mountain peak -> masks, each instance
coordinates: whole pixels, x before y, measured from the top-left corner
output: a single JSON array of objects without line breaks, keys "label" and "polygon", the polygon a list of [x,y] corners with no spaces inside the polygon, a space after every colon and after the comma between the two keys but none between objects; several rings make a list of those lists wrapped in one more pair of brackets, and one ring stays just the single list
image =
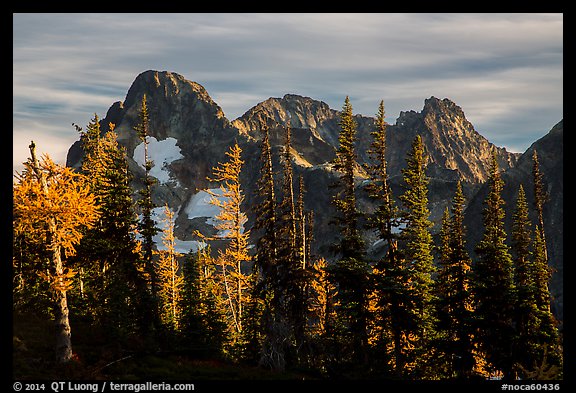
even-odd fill
[{"label": "mountain peak", "polygon": [[288,93],[284,95],[282,99],[286,101],[300,101],[313,100],[312,98],[296,94],[292,93]]},{"label": "mountain peak", "polygon": [[424,105],[422,112],[424,116],[431,114],[450,114],[456,117],[465,118],[465,115],[461,107],[457,105],[451,100],[447,98],[441,99],[432,96],[425,100]]},{"label": "mountain peak", "polygon": [[[228,141],[237,135],[236,130],[231,127],[222,110],[212,99],[204,87],[197,83],[188,80],[178,73],[166,71],[148,70],[139,74],[134,80],[128,91],[124,101],[115,103],[110,107],[106,116],[101,122],[103,131],[107,130],[110,122],[115,124],[119,142],[126,146],[129,156],[140,142],[133,129],[139,122],[139,111],[145,94],[150,118],[150,136],[162,141],[170,137],[176,139],[180,147],[193,151],[201,146],[206,146],[219,142]],[[81,151],[75,151],[67,161],[71,166],[76,165],[81,156]]]},{"label": "mountain peak", "polygon": [[295,94],[286,94],[281,98],[277,98],[271,97],[248,110],[245,114],[233,121],[233,125],[237,127],[241,132],[251,134],[254,130],[259,128],[259,123],[266,122],[269,127],[274,127],[290,125],[295,128],[307,128],[316,129],[325,120],[332,117],[334,111],[326,103],[307,97]]},{"label": "mountain peak", "polygon": [[[142,99],[143,94],[146,94],[148,100],[161,98],[165,100],[170,98],[188,94],[192,94],[198,99],[212,106],[216,106],[221,110],[217,104],[213,101],[204,87],[198,83],[188,80],[178,73],[166,71],[147,70],[141,73],[136,77],[128,91],[124,104],[124,106],[131,106]],[[224,116],[222,111],[221,117]]]},{"label": "mountain peak", "polygon": [[[446,169],[455,171],[462,180],[474,182],[484,182],[488,175],[488,165],[489,159],[493,145],[484,137],[475,131],[474,127],[467,119],[462,108],[447,98],[442,99],[432,96],[424,101],[424,106],[421,112],[410,111],[401,112],[396,122],[396,126],[401,133],[412,135],[421,134],[427,145],[430,159],[433,166],[442,170]],[[507,152],[504,148],[497,148],[499,164],[504,169],[514,166],[519,155]]]},{"label": "mountain peak", "polygon": [[413,110],[405,111],[401,111],[396,121],[396,125],[400,126],[404,126],[408,125],[413,126],[429,119],[429,122],[434,122],[441,118],[445,118],[445,122],[447,121],[452,122],[458,119],[460,123],[465,122],[466,123],[466,128],[473,128],[471,124],[467,121],[464,113],[460,106],[456,105],[453,101],[447,98],[441,99],[432,96],[429,98],[425,99],[423,108],[421,112],[417,112]]}]

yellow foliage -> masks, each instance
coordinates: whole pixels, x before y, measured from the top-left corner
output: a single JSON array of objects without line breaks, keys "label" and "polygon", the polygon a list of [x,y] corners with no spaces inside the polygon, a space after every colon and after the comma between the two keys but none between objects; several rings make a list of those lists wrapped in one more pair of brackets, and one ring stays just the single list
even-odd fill
[{"label": "yellow foliage", "polygon": [[73,281],[72,279],[76,276],[77,272],[71,269],[65,269],[62,275],[51,275],[50,273],[38,272],[38,275],[48,282],[53,290],[64,292],[70,290],[73,286]]},{"label": "yellow foliage", "polygon": [[177,258],[180,254],[175,251],[174,222],[174,214],[166,204],[164,212],[165,213],[163,237],[162,241],[165,249],[159,252],[159,261],[157,267],[157,271],[159,290],[159,294],[161,301],[162,320],[166,324],[170,325],[176,329],[179,327],[180,311],[179,305],[182,297],[181,290],[184,283],[183,277],[179,272],[179,264]]},{"label": "yellow foliage", "polygon": [[15,236],[25,233],[35,239],[40,243],[45,243],[50,250],[56,247],[61,247],[67,256],[73,255],[75,251],[74,246],[79,243],[82,237],[81,228],[91,228],[97,220],[99,214],[95,202],[95,198],[91,193],[83,175],[75,173],[72,169],[55,164],[47,155],[43,155],[38,167],[46,179],[46,190],[43,186],[30,161],[26,162],[24,171],[16,176],[17,181],[13,186],[13,224]]},{"label": "yellow foliage", "polygon": [[324,258],[320,258],[313,263],[312,268],[312,275],[313,279],[310,282],[310,289],[311,295],[309,301],[308,306],[313,322],[311,329],[312,334],[321,335],[325,333],[328,326],[334,323],[336,316],[335,310],[339,304],[337,300],[337,288],[330,282],[326,271],[327,263]]},{"label": "yellow foliage", "polygon": [[226,240],[228,244],[224,251],[219,250],[219,255],[215,262],[218,266],[215,282],[220,288],[222,305],[225,305],[228,328],[235,337],[242,331],[242,325],[244,308],[249,301],[250,285],[250,275],[245,273],[243,267],[251,259],[248,250],[249,231],[244,231],[244,225],[247,220],[246,214],[240,210],[244,199],[240,182],[240,173],[244,162],[241,158],[242,149],[235,143],[226,154],[229,160],[213,168],[213,177],[207,180],[220,183],[221,195],[217,195],[208,191],[212,196],[210,203],[220,208],[220,212],[214,219],[216,223],[215,228],[219,231],[217,236],[213,238],[208,238],[198,233],[196,235],[204,240]]}]

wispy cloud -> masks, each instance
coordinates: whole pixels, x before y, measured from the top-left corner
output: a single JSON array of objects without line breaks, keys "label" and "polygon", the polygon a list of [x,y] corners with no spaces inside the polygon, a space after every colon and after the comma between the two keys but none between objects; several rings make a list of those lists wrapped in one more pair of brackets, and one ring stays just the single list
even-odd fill
[{"label": "wispy cloud", "polygon": [[14,14],[13,19],[13,68],[14,168],[26,159],[30,133],[46,136],[46,150],[59,162],[65,162],[65,151],[77,137],[71,123],[86,125],[95,112],[102,116],[112,103],[123,99],[134,78],[142,71],[152,69],[173,71],[203,85],[232,121],[252,106],[271,96],[280,97],[286,93],[300,94],[324,101],[339,110],[346,95],[350,96],[355,112],[373,116],[380,100],[385,100],[388,121],[393,122],[401,110],[420,110],[428,96],[448,97],[461,106],[478,131],[498,145],[521,152],[562,118],[563,109],[563,14],[165,14]]}]

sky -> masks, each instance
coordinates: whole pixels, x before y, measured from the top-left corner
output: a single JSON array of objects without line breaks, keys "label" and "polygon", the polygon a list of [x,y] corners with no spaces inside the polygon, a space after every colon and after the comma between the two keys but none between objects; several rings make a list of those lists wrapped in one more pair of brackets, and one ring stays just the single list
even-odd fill
[{"label": "sky", "polygon": [[339,111],[348,95],[356,114],[375,116],[380,101],[384,99],[387,122],[393,124],[401,111],[421,111],[426,97],[449,98],[460,106],[477,131],[493,143],[514,152],[523,152],[563,118],[563,14],[512,13],[456,14],[269,13],[241,14],[214,13],[58,14],[15,13],[13,17],[13,170],[20,171],[29,154],[28,146],[33,139],[39,153],[47,153],[56,162],[65,164],[67,149],[79,138],[72,123],[85,127],[95,114],[102,118],[114,102],[123,101],[136,76],[146,70],[172,71],[203,86],[232,121],[266,98],[292,93],[323,101]]}]

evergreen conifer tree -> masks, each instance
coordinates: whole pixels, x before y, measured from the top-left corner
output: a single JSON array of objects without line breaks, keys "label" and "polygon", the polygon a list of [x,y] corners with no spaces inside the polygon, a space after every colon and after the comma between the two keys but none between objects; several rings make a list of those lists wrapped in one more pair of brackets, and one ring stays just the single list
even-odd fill
[{"label": "evergreen conifer tree", "polygon": [[[520,348],[525,350],[519,353],[521,375],[525,378],[549,379],[551,374],[556,377],[561,374],[563,359],[558,328],[558,323],[551,311],[549,284],[552,272],[548,258],[544,225],[544,206],[549,198],[545,189],[544,176],[540,169],[540,164],[537,152],[535,148],[532,157],[533,163],[532,172],[534,187],[534,207],[536,211],[536,223],[532,245],[531,260],[523,266],[516,266],[524,276],[530,276],[526,281],[529,289],[519,287],[518,291],[529,292],[531,302],[522,299],[520,293],[518,301],[522,304],[525,311],[523,315],[527,321],[520,334],[526,334],[526,339],[519,338]],[[531,237],[527,233],[524,237],[524,248],[527,248],[526,244]],[[522,201],[522,211],[528,211],[527,203]]]},{"label": "evergreen conifer tree", "polygon": [[[371,147],[369,153],[373,161],[372,165],[367,166],[368,171],[371,176],[371,183],[366,187],[369,192],[369,196],[378,203],[375,213],[369,219],[370,226],[378,231],[379,238],[385,241],[389,248],[388,253],[393,254],[397,247],[397,240],[393,228],[399,226],[397,209],[394,205],[393,197],[389,183],[389,176],[387,168],[386,150],[387,142],[384,103],[381,100],[376,120],[377,130],[371,133],[372,137]],[[393,255],[388,256],[393,259]]]},{"label": "evergreen conifer tree", "polygon": [[466,249],[465,240],[465,229],[463,223],[465,201],[460,181],[457,187],[452,203],[452,216],[450,217],[447,208],[442,219],[440,254],[440,269],[436,281],[437,307],[437,324],[438,338],[436,342],[437,350],[444,355],[444,360],[447,365],[447,377],[452,378],[470,378],[475,365],[472,321],[473,315],[473,302],[470,284],[470,278],[471,260]]},{"label": "evergreen conifer tree", "polygon": [[399,197],[404,207],[402,214],[405,225],[401,233],[404,260],[403,265],[406,289],[408,292],[406,298],[408,302],[404,304],[406,316],[404,332],[407,358],[406,366],[415,377],[423,377],[426,371],[429,351],[429,345],[434,333],[434,303],[432,275],[435,271],[432,252],[433,248],[432,236],[430,230],[432,224],[429,220],[428,197],[428,179],[425,173],[426,159],[423,142],[419,134],[413,142],[411,150],[408,155],[406,168],[402,170],[405,187],[404,193]]},{"label": "evergreen conifer tree", "polygon": [[94,314],[95,321],[114,335],[123,336],[129,333],[134,333],[146,323],[146,311],[142,302],[146,288],[146,284],[137,268],[137,247],[133,231],[136,225],[136,217],[132,198],[131,177],[127,164],[125,148],[118,144],[113,124],[108,125],[110,130],[101,136],[100,123],[96,115],[84,131],[78,127],[84,153],[81,169],[88,180],[100,211],[100,217],[94,227],[88,230],[78,246],[77,264],[84,269],[79,271],[84,283],[85,308]]},{"label": "evergreen conifer tree", "polygon": [[535,305],[538,310],[539,327],[538,332],[536,355],[540,362],[546,361],[550,366],[560,370],[556,375],[562,372],[561,370],[563,363],[562,347],[558,327],[559,323],[552,314],[550,304],[551,299],[550,295],[549,284],[552,273],[550,266],[545,234],[544,221],[544,206],[548,199],[548,195],[545,190],[544,177],[541,171],[537,151],[534,150],[533,157],[534,206],[537,214],[537,223],[535,229],[533,245],[533,261],[532,265],[533,269],[532,274],[534,278],[534,297]]},{"label": "evergreen conifer tree", "polygon": [[[547,263],[546,251],[541,231],[537,223],[532,241],[531,226],[528,214],[528,205],[523,187],[520,184],[514,218],[512,236],[513,243],[512,248],[514,258],[515,278],[515,283],[517,290],[517,299],[515,319],[517,333],[514,358],[519,374],[522,379],[538,378],[543,380],[544,375],[537,374],[533,375],[536,369],[540,373],[546,372],[557,377],[561,371],[562,359],[557,328],[557,322],[550,311],[550,296],[548,285],[551,273]],[[549,370],[538,370],[543,367]],[[537,182],[542,180],[535,178]],[[547,375],[545,379],[551,377]]]},{"label": "evergreen conifer tree", "polygon": [[307,356],[306,343],[307,320],[308,308],[308,297],[309,283],[311,276],[308,266],[308,257],[307,252],[309,241],[306,236],[307,234],[306,213],[304,203],[305,188],[303,177],[300,175],[299,180],[298,196],[295,208],[296,224],[296,237],[294,265],[292,267],[293,276],[292,280],[291,293],[292,302],[291,311],[291,317],[294,330],[296,353],[299,363],[304,363]]},{"label": "evergreen conifer tree", "polygon": [[495,151],[493,149],[492,154],[488,180],[489,192],[485,200],[485,207],[483,213],[483,221],[484,231],[482,239],[475,248],[478,257],[473,268],[473,290],[475,303],[477,326],[476,335],[487,360],[495,370],[503,373],[505,379],[513,379],[513,344],[515,340],[514,318],[515,290],[513,274],[513,264],[509,249],[506,243],[507,235],[504,228],[504,202],[502,195],[504,184],[501,178]]},{"label": "evergreen conifer tree", "polygon": [[[292,163],[291,128],[287,125],[283,156],[283,162],[281,200],[278,206],[278,233],[277,237],[278,245],[278,276],[275,290],[279,299],[280,312],[276,313],[277,317],[276,326],[278,330],[277,336],[282,338],[285,342],[284,355],[287,365],[293,365],[301,360],[301,349],[303,345],[306,320],[305,279],[305,268],[302,263],[304,248],[302,230],[299,219],[301,215],[294,191],[293,164]],[[303,210],[303,198],[299,207]]]},{"label": "evergreen conifer tree", "polygon": [[339,144],[334,162],[334,169],[340,173],[340,194],[334,199],[334,203],[341,215],[335,219],[341,228],[342,238],[337,248],[342,257],[342,260],[351,259],[359,260],[363,258],[365,253],[364,248],[364,242],[359,232],[358,225],[358,218],[360,214],[357,209],[356,202],[354,173],[357,155],[356,156],[355,145],[357,141],[356,130],[357,125],[353,115],[353,108],[347,95],[340,117],[340,131],[338,140]]},{"label": "evergreen conifer tree", "polygon": [[537,216],[537,227],[540,232],[540,236],[544,243],[544,255],[547,263],[548,256],[545,233],[544,222],[544,205],[548,199],[548,196],[545,190],[543,176],[540,168],[537,150],[534,148],[533,155],[533,168],[532,172],[533,176],[534,204]]},{"label": "evergreen conifer tree", "polygon": [[269,137],[269,127],[265,124],[261,124],[262,138],[260,156],[261,169],[257,184],[257,203],[254,208],[256,215],[254,230],[262,232],[256,243],[256,251],[254,268],[259,278],[254,287],[254,296],[262,299],[262,349],[259,364],[277,370],[282,370],[284,366],[284,359],[283,338],[278,335],[278,323],[281,319],[282,305],[282,296],[281,283],[279,279],[278,234],[277,206],[271,148]]},{"label": "evergreen conifer tree", "polygon": [[138,229],[139,233],[142,238],[142,246],[144,269],[150,281],[150,295],[147,300],[148,306],[151,313],[152,327],[159,328],[160,322],[158,303],[158,282],[153,258],[155,243],[153,238],[159,231],[155,221],[152,216],[154,207],[157,207],[152,200],[152,187],[156,181],[149,173],[154,163],[148,159],[148,148],[150,132],[150,121],[146,95],[144,94],[142,100],[139,115],[140,122],[133,128],[144,145],[144,162],[143,166],[145,170],[144,183],[144,187],[139,191],[140,197],[138,204],[140,208],[142,217],[138,224]]},{"label": "evergreen conifer tree", "polygon": [[255,268],[260,272],[261,282],[258,287],[266,293],[270,293],[275,279],[275,274],[277,267],[277,241],[276,230],[277,230],[275,185],[274,181],[271,150],[269,138],[269,131],[268,126],[264,124],[261,129],[263,135],[261,144],[260,159],[261,165],[260,176],[257,182],[257,203],[254,207],[256,218],[254,226],[254,231],[260,231],[261,234],[257,241],[255,263]]},{"label": "evergreen conifer tree", "polygon": [[211,256],[211,248],[207,246],[201,248],[195,253],[190,252],[185,258],[183,266],[183,282],[180,301],[181,317],[181,332],[185,347],[201,356],[209,356],[219,358],[223,353],[228,343],[227,336],[227,326],[225,320],[225,311],[221,305],[221,292],[218,287],[218,282],[216,278],[216,263]]},{"label": "evergreen conifer tree", "polygon": [[519,363],[521,367],[531,367],[534,359],[531,352],[531,346],[533,345],[537,327],[537,309],[535,301],[535,287],[534,283],[531,248],[532,239],[531,238],[530,221],[528,215],[528,206],[523,186],[519,186],[512,230],[512,252],[513,256],[515,285],[517,289],[517,293],[515,311],[515,322],[517,333],[516,341],[514,351],[515,362]]},{"label": "evergreen conifer tree", "polygon": [[331,274],[338,288],[338,328],[336,332],[338,338],[344,345],[343,362],[353,362],[358,366],[368,363],[368,323],[369,317],[368,304],[370,291],[369,266],[365,258],[364,241],[360,234],[358,226],[359,213],[356,205],[355,182],[354,173],[356,162],[355,144],[357,140],[356,133],[356,123],[354,119],[352,106],[347,95],[341,114],[339,143],[333,168],[340,173],[338,181],[340,191],[333,201],[339,213],[335,220],[341,231],[341,239],[337,247],[339,254],[339,259],[331,269]]},{"label": "evergreen conifer tree", "polygon": [[[557,379],[562,377],[563,357],[562,344],[560,334],[558,330],[558,322],[552,313],[550,307],[550,293],[548,285],[552,272],[547,262],[546,248],[544,239],[542,237],[542,231],[537,226],[534,231],[534,239],[532,247],[533,251],[533,259],[531,275],[533,276],[534,290],[534,303],[536,310],[537,327],[532,348],[533,360],[532,364],[527,366],[524,370],[545,369],[538,371],[541,373],[546,371],[545,375],[540,375],[532,376],[533,379]],[[525,377],[530,375],[525,374]]]},{"label": "evergreen conifer tree", "polygon": [[275,290],[279,299],[279,324],[285,326],[288,330],[283,333],[291,338],[288,340],[293,340],[293,331],[292,308],[294,301],[295,270],[297,266],[297,224],[292,161],[291,148],[291,128],[287,125],[286,130],[284,148],[282,158],[282,169],[281,198],[278,208],[278,233],[277,237],[278,243],[278,268],[277,287]]},{"label": "evergreen conifer tree", "polygon": [[[374,266],[372,274],[374,283],[374,290],[372,316],[375,345],[383,362],[387,362],[388,357],[394,358],[391,362],[398,376],[404,371],[404,364],[402,351],[400,322],[403,318],[400,308],[402,297],[406,295],[402,277],[404,272],[401,265],[401,256],[398,250],[398,241],[399,211],[395,205],[389,181],[386,156],[387,136],[385,119],[384,102],[380,101],[376,122],[377,129],[371,133],[372,141],[369,152],[372,162],[367,168],[371,181],[366,187],[370,197],[376,204],[376,208],[373,214],[367,217],[368,227],[376,230],[378,239],[383,241],[386,248],[386,254]],[[387,353],[390,346],[392,354]]]}]

